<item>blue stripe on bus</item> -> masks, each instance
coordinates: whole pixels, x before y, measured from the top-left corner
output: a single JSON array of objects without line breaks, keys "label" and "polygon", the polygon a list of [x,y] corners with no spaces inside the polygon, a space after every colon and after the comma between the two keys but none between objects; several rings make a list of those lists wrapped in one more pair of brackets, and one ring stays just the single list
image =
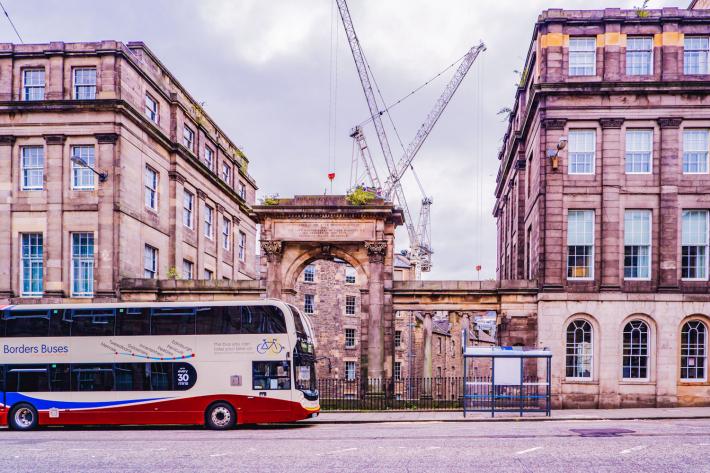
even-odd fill
[{"label": "blue stripe on bus", "polygon": [[18,392],[6,392],[6,404],[8,407],[19,402],[26,402],[30,403],[36,408],[40,410],[53,408],[64,409],[98,408],[105,407],[109,407],[128,404],[168,399],[170,398],[150,398],[126,400],[98,402],[85,402],[61,401],[41,399],[28,396]]}]

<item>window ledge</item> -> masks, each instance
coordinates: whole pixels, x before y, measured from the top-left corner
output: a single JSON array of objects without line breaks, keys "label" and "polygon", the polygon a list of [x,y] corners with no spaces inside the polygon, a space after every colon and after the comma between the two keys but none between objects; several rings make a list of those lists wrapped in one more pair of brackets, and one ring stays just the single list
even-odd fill
[{"label": "window ledge", "polygon": [[645,380],[639,379],[641,380],[627,379],[621,379],[618,384],[621,385],[634,385],[651,386],[655,386],[657,382],[649,380]]},{"label": "window ledge", "polygon": [[598,380],[594,380],[572,379],[564,379],[562,382],[563,385],[599,385],[599,381]]}]

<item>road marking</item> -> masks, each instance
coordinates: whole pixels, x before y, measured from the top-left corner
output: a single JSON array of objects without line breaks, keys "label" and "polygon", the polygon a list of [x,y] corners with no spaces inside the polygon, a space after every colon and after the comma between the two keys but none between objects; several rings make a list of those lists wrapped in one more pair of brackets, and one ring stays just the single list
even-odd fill
[{"label": "road marking", "polygon": [[326,452],[322,454],[316,454],[319,456],[323,455],[327,455],[343,453],[351,451],[357,450],[356,446],[351,448],[347,448],[333,451],[329,452]]},{"label": "road marking", "polygon": [[430,450],[439,449],[442,447],[436,446],[430,446],[426,448],[428,449],[426,450]]},{"label": "road marking", "polygon": [[218,453],[214,454],[211,454],[210,457],[219,457],[229,455],[229,453]]},{"label": "road marking", "polygon": [[626,454],[641,450],[646,448],[646,446],[644,445],[641,445],[637,446],[627,449],[621,451],[620,454]]},{"label": "road marking", "polygon": [[528,453],[542,449],[544,447],[537,446],[539,447],[535,447],[520,451],[516,452],[516,455],[520,455]]}]

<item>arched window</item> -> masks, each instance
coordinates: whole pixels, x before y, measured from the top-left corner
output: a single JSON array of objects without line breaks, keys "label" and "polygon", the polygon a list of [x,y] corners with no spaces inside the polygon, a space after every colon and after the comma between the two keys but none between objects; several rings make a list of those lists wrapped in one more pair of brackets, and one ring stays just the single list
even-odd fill
[{"label": "arched window", "polygon": [[585,320],[579,319],[573,321],[568,325],[566,333],[566,376],[569,378],[592,378],[593,342],[592,324]]},{"label": "arched window", "polygon": [[704,323],[698,320],[691,320],[684,324],[681,331],[681,380],[702,381],[706,379],[707,336],[707,329]]},{"label": "arched window", "polygon": [[623,330],[623,345],[622,368],[622,375],[624,379],[648,379],[649,353],[649,329],[647,324],[640,320],[633,320],[626,324]]}]

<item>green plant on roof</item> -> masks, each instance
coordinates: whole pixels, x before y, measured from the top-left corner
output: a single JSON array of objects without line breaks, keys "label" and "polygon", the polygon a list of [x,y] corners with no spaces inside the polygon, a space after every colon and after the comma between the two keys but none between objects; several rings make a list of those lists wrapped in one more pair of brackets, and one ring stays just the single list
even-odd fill
[{"label": "green plant on roof", "polygon": [[642,18],[646,18],[649,16],[649,12],[647,8],[649,3],[649,0],[644,0],[641,6],[639,7],[635,6],[634,8],[636,12],[637,17]]},{"label": "green plant on roof", "polygon": [[267,206],[278,205],[280,202],[278,195],[279,194],[274,194],[276,195],[271,195],[267,196],[262,199],[262,204]]},{"label": "green plant on roof", "polygon": [[169,279],[173,279],[174,280],[179,278],[181,276],[180,275],[177,270],[176,267],[170,267],[168,270],[167,274],[167,278]]},{"label": "green plant on roof", "polygon": [[353,205],[358,206],[362,206],[367,204],[375,199],[375,194],[360,187],[357,187],[349,193],[346,197],[347,202]]}]

